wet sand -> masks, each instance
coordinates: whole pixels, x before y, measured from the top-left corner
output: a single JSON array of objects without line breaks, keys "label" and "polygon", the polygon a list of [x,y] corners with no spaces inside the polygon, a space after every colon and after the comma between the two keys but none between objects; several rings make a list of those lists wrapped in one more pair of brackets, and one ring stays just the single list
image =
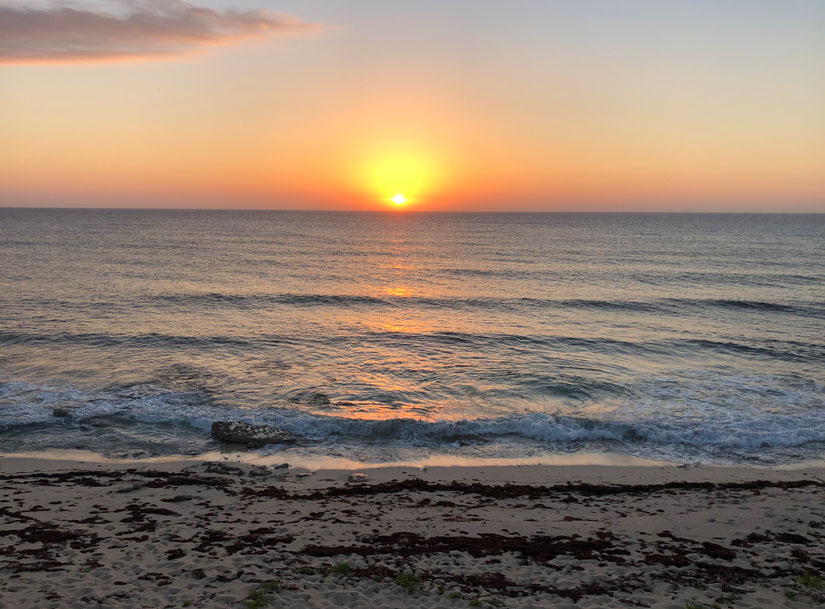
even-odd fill
[{"label": "wet sand", "polygon": [[362,470],[367,480],[346,469],[309,470],[218,461],[99,463],[4,456],[0,460],[0,608],[320,607],[507,607],[564,608],[653,607],[676,609],[707,607],[810,607],[825,604],[825,468],[784,470],[702,467],[573,466],[393,467]]}]

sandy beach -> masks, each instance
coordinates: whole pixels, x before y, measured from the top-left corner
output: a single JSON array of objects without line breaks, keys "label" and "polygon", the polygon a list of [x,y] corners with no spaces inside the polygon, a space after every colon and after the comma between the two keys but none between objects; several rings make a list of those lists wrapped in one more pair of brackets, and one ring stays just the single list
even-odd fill
[{"label": "sandy beach", "polygon": [[5,608],[171,607],[541,607],[566,608],[647,607],[689,609],[720,607],[810,607],[825,603],[825,468],[778,470],[710,467],[550,466],[383,468],[364,470],[312,470],[221,461],[99,463],[4,456],[0,461],[0,604]]}]

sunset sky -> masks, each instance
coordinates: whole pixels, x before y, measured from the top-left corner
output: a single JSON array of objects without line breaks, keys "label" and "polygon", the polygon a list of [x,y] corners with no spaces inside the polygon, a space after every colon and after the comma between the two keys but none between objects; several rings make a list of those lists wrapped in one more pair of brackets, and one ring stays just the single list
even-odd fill
[{"label": "sunset sky", "polygon": [[536,210],[825,211],[825,2],[793,0],[689,1],[496,0],[192,0],[35,2],[0,0],[0,206],[273,208],[292,209],[388,209],[399,194],[405,208],[427,210]]}]

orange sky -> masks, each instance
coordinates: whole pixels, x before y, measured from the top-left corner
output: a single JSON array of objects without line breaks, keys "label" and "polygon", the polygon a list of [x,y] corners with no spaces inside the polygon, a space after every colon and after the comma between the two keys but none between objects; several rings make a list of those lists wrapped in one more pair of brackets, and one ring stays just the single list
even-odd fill
[{"label": "orange sky", "polygon": [[[410,200],[404,208],[451,210],[676,210],[825,211],[825,4],[814,2],[531,2],[383,2],[366,0],[356,5],[322,0],[310,2],[278,2],[276,16],[271,2],[201,2],[208,19],[174,38],[138,27],[130,11],[158,10],[114,2],[121,12],[106,13],[94,2],[55,25],[49,6],[0,1],[0,22],[13,23],[17,34],[0,45],[0,205],[366,209],[392,208],[390,198],[399,193]],[[190,4],[170,1],[171,13],[153,14],[153,18],[182,20],[196,13]],[[45,24],[49,35],[40,38],[25,29]],[[117,48],[100,28],[117,33],[122,44]]]}]

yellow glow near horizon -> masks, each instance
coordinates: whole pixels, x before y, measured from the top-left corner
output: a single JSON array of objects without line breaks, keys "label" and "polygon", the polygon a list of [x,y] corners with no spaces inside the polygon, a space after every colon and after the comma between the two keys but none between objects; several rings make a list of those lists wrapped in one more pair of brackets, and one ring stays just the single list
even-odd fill
[{"label": "yellow glow near horizon", "polygon": [[443,186],[442,165],[431,151],[426,153],[422,150],[414,150],[410,147],[384,149],[383,151],[365,154],[359,168],[354,174],[359,190],[363,190],[376,200],[398,207],[409,205],[419,201]]}]

